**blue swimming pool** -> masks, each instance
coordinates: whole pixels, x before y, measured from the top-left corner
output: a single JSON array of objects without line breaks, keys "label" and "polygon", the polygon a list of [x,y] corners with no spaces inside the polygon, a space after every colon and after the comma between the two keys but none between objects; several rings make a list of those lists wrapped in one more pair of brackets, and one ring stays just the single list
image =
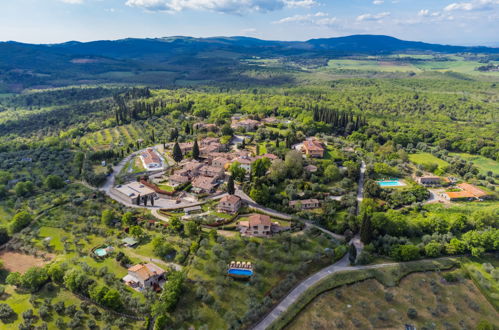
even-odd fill
[{"label": "blue swimming pool", "polygon": [[106,249],[102,248],[99,248],[95,250],[94,253],[98,256],[102,257],[107,255],[107,253]]},{"label": "blue swimming pool", "polygon": [[401,181],[397,180],[384,180],[382,181],[377,181],[378,184],[382,187],[393,187],[402,186],[404,185]]},{"label": "blue swimming pool", "polygon": [[229,275],[242,276],[248,276],[248,277],[253,275],[253,271],[252,270],[242,269],[229,269],[228,272]]}]

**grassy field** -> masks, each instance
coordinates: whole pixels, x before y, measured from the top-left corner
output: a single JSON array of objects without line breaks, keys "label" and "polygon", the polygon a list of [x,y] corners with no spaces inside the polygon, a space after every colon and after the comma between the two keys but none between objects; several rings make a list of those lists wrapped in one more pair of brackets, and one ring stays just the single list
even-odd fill
[{"label": "grassy field", "polygon": [[[326,70],[347,70],[356,71],[375,72],[394,73],[399,72],[403,73],[408,72],[420,73],[429,72],[443,72],[452,71],[457,73],[473,75],[480,75],[492,77],[499,77],[499,72],[480,72],[475,69],[485,64],[475,61],[470,61],[458,56],[447,56],[445,61],[439,60],[431,55],[393,55],[386,57],[376,57],[370,56],[360,59],[342,59],[330,60]],[[493,64],[499,64],[499,62],[493,62]]]},{"label": "grassy field", "polygon": [[431,164],[435,164],[438,165],[438,168],[442,169],[450,165],[449,164],[449,163],[429,153],[418,153],[414,154],[410,154],[409,156],[409,160],[413,163],[419,165],[427,166]]},{"label": "grassy field", "polygon": [[493,160],[479,155],[475,155],[464,153],[450,153],[451,156],[458,156],[463,159],[467,161],[471,161],[477,167],[481,173],[485,174],[489,171],[491,171],[495,174],[499,174],[499,162]]},{"label": "grassy field", "polygon": [[320,295],[333,289],[356,283],[370,279],[375,279],[385,286],[393,287],[399,284],[402,278],[412,273],[425,271],[449,269],[455,266],[457,263],[456,259],[446,258],[441,259],[417,261],[402,263],[377,269],[339,272],[327,277],[316,284],[306,291],[295,304],[279,317],[268,329],[280,329],[288,325],[301,312]]},{"label": "grassy field", "polygon": [[492,258],[483,258],[479,259],[475,258],[468,258],[463,261],[463,267],[467,272],[475,284],[494,307],[499,311],[499,282],[497,276],[499,272],[499,260],[491,257]]},{"label": "grassy field", "polygon": [[[286,329],[302,329],[307,328],[324,329],[355,328],[359,329],[378,328],[403,329],[405,324],[414,324],[418,329],[434,324],[436,329],[465,328],[474,329],[480,320],[487,320],[492,323],[497,320],[497,313],[480,292],[470,279],[464,279],[457,283],[442,283],[442,274],[437,272],[412,274],[402,279],[398,286],[387,288],[377,281],[372,279],[329,291],[319,296],[299,314]],[[412,319],[407,316],[408,308],[414,308],[417,312],[417,317]]]}]

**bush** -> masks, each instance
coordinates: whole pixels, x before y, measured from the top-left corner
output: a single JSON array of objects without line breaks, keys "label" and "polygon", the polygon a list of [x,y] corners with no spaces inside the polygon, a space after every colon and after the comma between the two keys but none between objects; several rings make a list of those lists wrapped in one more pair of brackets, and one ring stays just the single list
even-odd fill
[{"label": "bush", "polygon": [[0,319],[5,320],[15,314],[14,310],[8,305],[4,303],[1,303],[0,306]]},{"label": "bush", "polygon": [[479,330],[494,330],[495,328],[493,324],[488,321],[484,320],[481,320],[478,324],[476,329]]},{"label": "bush", "polygon": [[430,257],[437,257],[441,255],[442,247],[443,246],[439,243],[434,241],[425,245],[424,250],[425,248],[425,254]]},{"label": "bush", "polygon": [[411,319],[413,319],[417,318],[418,314],[416,309],[412,308],[409,308],[407,312],[407,316]]},{"label": "bush", "polygon": [[420,257],[420,252],[418,247],[413,245],[400,245],[393,248],[390,254],[391,257],[399,261],[409,261],[417,259]]}]

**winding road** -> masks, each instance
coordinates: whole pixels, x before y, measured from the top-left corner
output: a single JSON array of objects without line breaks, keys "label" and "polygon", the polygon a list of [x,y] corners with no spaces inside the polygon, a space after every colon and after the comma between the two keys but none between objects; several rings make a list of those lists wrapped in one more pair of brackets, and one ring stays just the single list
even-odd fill
[{"label": "winding road", "polygon": [[343,258],[334,264],[323,269],[304,280],[289,293],[266,317],[251,329],[256,330],[265,330],[275,321],[279,318],[281,314],[287,311],[287,309],[297,302],[304,293],[313,286],[325,278],[333,274],[344,271],[360,270],[381,268],[383,267],[397,265],[397,263],[390,263],[360,266],[350,266],[347,254]]},{"label": "winding road", "polygon": [[[297,286],[276,306],[274,308],[267,316],[252,328],[255,330],[265,330],[274,322],[278,319],[280,315],[286,311],[291,306],[310,288],[325,278],[337,272],[346,271],[379,268],[398,264],[396,263],[391,263],[371,265],[361,266],[351,266],[348,257],[348,253],[344,257],[337,262],[323,269],[312,275],[303,281]],[[362,161],[358,183],[357,200],[357,215],[360,211],[360,205],[363,199],[363,190],[364,186],[366,165],[364,161]],[[357,234],[351,241],[356,248],[358,256],[362,251],[364,246]],[[313,226],[333,236],[345,237],[335,234],[317,226]]]}]

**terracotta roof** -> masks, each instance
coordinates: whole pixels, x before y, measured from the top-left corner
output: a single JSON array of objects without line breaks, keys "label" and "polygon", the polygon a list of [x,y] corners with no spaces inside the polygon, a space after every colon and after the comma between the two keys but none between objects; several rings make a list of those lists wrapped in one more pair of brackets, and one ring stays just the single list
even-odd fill
[{"label": "terracotta roof", "polygon": [[181,183],[185,183],[189,181],[189,177],[188,176],[184,176],[176,174],[173,175],[169,177],[169,181],[177,182]]},{"label": "terracotta roof", "polygon": [[318,141],[314,140],[307,140],[303,142],[303,144],[304,148],[310,151],[324,151],[324,149],[322,145]]},{"label": "terracotta roof", "polygon": [[154,150],[152,148],[148,148],[146,151],[141,154],[142,157],[145,163],[146,164],[157,163],[161,163],[161,160]]},{"label": "terracotta roof", "polygon": [[220,202],[223,202],[233,204],[233,205],[239,202],[242,199],[238,196],[234,195],[225,195],[225,196],[221,198]]},{"label": "terracotta roof", "polygon": [[133,272],[135,276],[139,278],[144,281],[154,276],[158,276],[164,274],[165,272],[163,269],[151,263],[146,263],[148,264],[140,264],[133,266],[128,269],[129,272]]},{"label": "terracotta roof", "polygon": [[454,199],[469,198],[474,198],[475,196],[469,192],[465,191],[460,191],[456,192],[446,192],[446,193],[450,199]]},{"label": "terracotta roof", "polygon": [[209,177],[203,176],[198,176],[193,180],[192,185],[193,187],[198,188],[209,191],[209,190],[213,189],[215,185],[214,183],[214,179]]},{"label": "terracotta roof", "polygon": [[262,225],[267,226],[271,226],[272,224],[271,219],[270,221],[270,216],[259,214],[252,214],[248,219],[249,225],[252,226]]},{"label": "terracotta roof", "polygon": [[460,188],[464,191],[465,191],[473,195],[473,196],[479,198],[488,195],[485,191],[482,190],[475,186],[468,183],[463,183],[456,185]]}]

